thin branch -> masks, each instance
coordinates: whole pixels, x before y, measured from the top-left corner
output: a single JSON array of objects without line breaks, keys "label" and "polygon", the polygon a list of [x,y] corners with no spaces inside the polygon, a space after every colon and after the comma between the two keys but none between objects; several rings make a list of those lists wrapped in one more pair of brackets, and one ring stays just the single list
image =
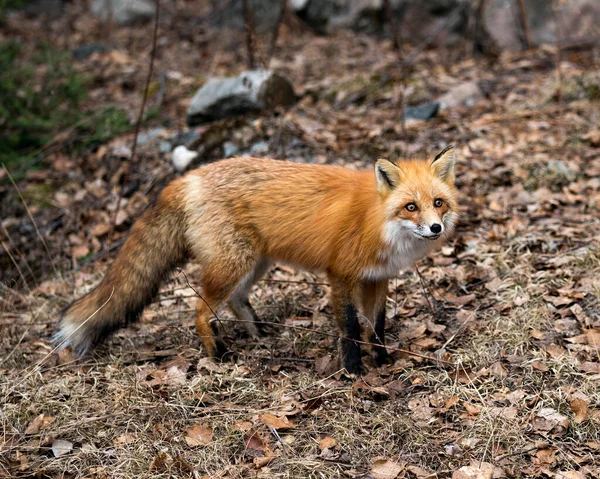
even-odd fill
[{"label": "thin branch", "polygon": [[244,25],[246,36],[246,45],[248,60],[248,65],[250,69],[255,69],[256,63],[254,54],[255,46],[255,32],[254,17],[253,12],[250,7],[247,0],[242,0],[242,9],[244,21]]},{"label": "thin branch", "polygon": [[14,257],[11,253],[8,247],[5,243],[4,241],[0,241],[4,250],[7,254],[15,267],[16,268],[21,279],[23,283],[23,284],[29,293],[31,293],[31,290],[24,276],[22,271],[19,266]]},{"label": "thin branch", "polygon": [[10,173],[4,164],[1,164],[6,174],[16,191],[33,225],[37,235],[43,245],[54,272],[55,276],[62,280],[62,277],[58,271],[51,255],[48,247],[43,237],[40,232],[32,214],[21,192]]},{"label": "thin branch", "polygon": [[557,46],[556,51],[556,63],[557,61],[556,69],[558,86],[557,89],[557,103],[562,103],[563,96],[562,91],[563,76],[562,73],[562,65],[561,67],[562,59],[561,47],[562,43],[562,34],[559,22],[558,14],[557,9],[558,7],[555,1],[552,6],[552,13],[555,26],[555,30]]},{"label": "thin branch", "polygon": [[287,0],[281,0],[280,13],[276,24],[271,37],[269,50],[266,62],[267,68],[270,63],[275,51],[277,40],[280,32],[281,26],[284,20],[287,15]]},{"label": "thin branch", "polygon": [[524,32],[527,50],[531,50],[533,46],[531,35],[528,22],[526,9],[525,8],[524,0],[517,0],[517,2],[519,9],[520,22]]},{"label": "thin branch", "polygon": [[400,44],[398,26],[397,20],[391,7],[390,0],[384,0],[383,2],[385,14],[390,25],[392,36],[392,45],[395,51],[400,51]]},{"label": "thin branch", "polygon": [[[338,335],[339,334],[328,333],[315,329],[267,321],[259,320],[254,323],[258,325],[267,325],[291,329],[306,332],[317,334],[322,336],[345,340],[353,342],[357,344],[377,347],[381,347],[381,344],[360,340]],[[408,355],[452,366],[456,365],[449,361],[442,360],[442,359],[400,348],[384,345],[387,350],[399,352]],[[245,323],[245,320],[231,319],[221,318],[219,322]]]},{"label": "thin branch", "polygon": [[160,9],[160,0],[156,0],[152,45],[150,61],[143,94],[142,102],[136,123],[131,156],[130,160],[127,164],[122,178],[120,191],[117,200],[115,211],[111,219],[108,237],[108,243],[112,242],[116,221],[120,208],[128,178],[131,170],[131,165],[135,162],[137,149],[138,138],[149,93],[150,84],[154,69],[154,65],[157,47],[157,37]]}]

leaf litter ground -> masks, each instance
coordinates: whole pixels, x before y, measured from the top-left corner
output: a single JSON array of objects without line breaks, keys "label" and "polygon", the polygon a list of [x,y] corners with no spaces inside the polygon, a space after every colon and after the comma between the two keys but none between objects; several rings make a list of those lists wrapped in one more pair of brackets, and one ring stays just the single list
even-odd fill
[{"label": "leaf litter ground", "polygon": [[[460,48],[425,50],[417,56],[404,93],[407,105],[434,99],[467,82],[478,81],[484,96],[471,106],[451,108],[429,122],[409,123],[404,131],[398,119],[401,78],[390,42],[343,32],[326,38],[284,27],[272,66],[287,74],[302,98],[297,106],[278,115],[223,121],[195,130],[202,163],[221,157],[225,141],[243,153],[364,168],[379,156],[428,154],[452,142],[459,150],[458,178],[463,216],[454,240],[418,265],[422,279],[412,270],[389,283],[387,333],[390,345],[435,359],[396,352],[396,362],[354,380],[340,373],[326,279],[279,265],[252,291],[251,300],[262,319],[270,323],[263,341],[250,340],[226,309],[218,313],[226,341],[236,357],[223,365],[206,359],[191,320],[196,299],[183,274],[178,271],[136,325],[121,331],[87,358],[75,360],[68,351],[53,353],[50,339],[59,310],[97,284],[115,252],[107,248],[108,223],[131,142],[130,134],[75,158],[61,153],[60,142],[45,156],[43,171],[30,171],[18,183],[51,254],[47,255],[13,186],[1,178],[3,236],[23,274],[8,265],[2,279],[0,357],[0,476],[13,477],[335,477],[530,477],[575,478],[600,476],[600,433],[600,255],[599,251],[600,167],[598,60],[588,50],[563,53],[562,102],[558,103],[554,50],[544,48],[528,54],[504,54],[494,62],[475,61]],[[210,29],[171,28],[185,23],[186,11],[163,15],[155,71],[164,73],[168,85],[157,117],[144,127],[159,132],[141,145],[139,161],[132,169],[115,236],[116,245],[139,213],[175,173],[159,144],[179,132],[189,96],[208,74],[236,74],[245,63],[241,34],[222,35]],[[148,52],[147,28],[115,28],[112,52],[95,53],[77,66],[97,80],[89,92],[94,102],[124,104],[133,119],[139,105]],[[62,19],[48,23],[48,34],[68,46],[103,39],[102,26],[74,5]],[[11,16],[8,27],[25,39],[35,31],[37,19]],[[194,284],[195,266],[187,265],[184,272]],[[54,278],[51,262],[63,273]]]}]

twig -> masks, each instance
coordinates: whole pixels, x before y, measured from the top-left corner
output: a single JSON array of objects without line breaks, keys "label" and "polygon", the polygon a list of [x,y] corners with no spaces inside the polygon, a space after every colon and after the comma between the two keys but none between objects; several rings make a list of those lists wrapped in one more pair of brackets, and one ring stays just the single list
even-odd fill
[{"label": "twig", "polygon": [[398,27],[396,18],[391,7],[390,0],[384,0],[383,3],[385,14],[390,25],[391,30],[392,34],[392,43],[393,49],[399,52],[400,50],[400,45]]},{"label": "twig", "polygon": [[15,267],[16,268],[21,279],[25,287],[30,294],[31,290],[19,266],[14,257],[11,253],[8,247],[4,242],[5,241],[1,241],[2,246],[4,250],[7,254]]},{"label": "twig", "polygon": [[[382,345],[330,333],[326,333],[315,329],[296,326],[261,320],[262,321],[254,321],[255,324],[260,325],[268,325],[287,328],[306,332],[315,333],[324,336],[338,338],[344,340],[351,341],[355,343],[370,346],[380,347]],[[221,319],[212,308],[210,305],[191,284],[185,272],[181,269],[178,271],[183,274],[188,285],[207,306],[219,323],[228,322],[242,323],[249,322],[246,320],[232,319]],[[454,364],[448,361],[426,355],[413,352],[405,349],[385,345],[386,349],[425,359],[434,361],[453,366]]]},{"label": "twig", "polygon": [[425,282],[423,279],[421,274],[416,264],[414,265],[415,271],[416,271],[420,281],[424,294],[430,308],[431,314],[435,316],[435,311],[433,306],[429,298],[430,295],[435,301],[435,298],[432,293],[431,289],[429,287]]},{"label": "twig", "polygon": [[285,444],[275,428],[271,426],[267,426],[271,432],[276,438],[281,445],[284,464],[287,463],[287,457]]},{"label": "twig", "polygon": [[43,245],[45,250],[47,254],[54,272],[55,276],[63,280],[62,277],[58,271],[50,253],[49,249],[43,237],[40,232],[31,212],[21,192],[10,173],[4,164],[1,164],[6,174],[13,186],[17,192],[20,199],[33,225],[37,235]]},{"label": "twig", "polygon": [[246,46],[248,58],[248,65],[250,69],[254,69],[256,65],[254,53],[255,42],[254,23],[254,17],[247,0],[242,0],[242,11],[244,19],[244,24],[246,36]]},{"label": "twig", "polygon": [[288,0],[281,0],[280,13],[276,24],[271,37],[269,50],[266,62],[267,67],[269,65],[275,51],[277,41],[282,24],[284,20],[287,15],[287,6]]},{"label": "twig", "polygon": [[131,156],[129,161],[126,166],[121,182],[121,186],[117,200],[115,211],[111,219],[108,237],[108,242],[111,243],[114,232],[116,221],[120,208],[132,163],[136,160],[138,138],[149,92],[150,83],[152,78],[157,47],[157,34],[159,21],[160,7],[160,0],[156,0],[156,4],[152,43],[152,48],[150,56],[150,63],[143,93],[142,103],[140,109],[136,123]]},{"label": "twig", "polygon": [[503,454],[494,458],[494,462],[498,462],[509,457],[526,454],[534,450],[539,449],[539,447],[535,446],[519,451],[508,453]]},{"label": "twig", "polygon": [[32,368],[18,383],[12,386],[4,396],[4,401],[6,401],[9,395],[21,384],[26,380],[34,373],[39,370],[41,366],[51,355],[62,347],[73,335],[91,319],[100,311],[105,307],[112,298],[114,293],[114,288],[112,288],[111,293],[108,299],[76,328],[65,338],[57,345]]},{"label": "twig", "polygon": [[185,272],[181,269],[179,269],[179,272],[183,274],[185,278],[187,284],[189,288],[191,288],[197,296],[199,298],[204,302],[211,312],[216,319],[221,323],[221,320],[211,306],[203,297],[191,284]]},{"label": "twig", "polygon": [[[281,327],[306,332],[314,333],[322,336],[345,340],[353,342],[362,345],[379,347],[382,345],[361,340],[350,338],[331,333],[327,333],[322,331],[310,328],[279,323],[275,322],[260,320],[262,321],[255,321],[255,324],[260,325],[267,325]],[[456,366],[452,362],[443,360],[438,358],[418,353],[408,350],[385,345],[386,349],[432,361],[442,363],[451,366]],[[222,322],[245,323],[245,320],[231,319],[227,319],[223,318],[218,321]]]},{"label": "twig", "polygon": [[563,96],[562,93],[562,78],[563,80],[561,61],[562,63],[561,43],[562,45],[562,34],[558,19],[557,6],[555,2],[553,2],[552,9],[552,13],[555,26],[555,30],[557,46],[556,51],[556,63],[557,61],[556,69],[558,86],[557,89],[557,103],[561,104]]},{"label": "twig", "polygon": [[519,9],[520,22],[524,32],[526,44],[526,49],[531,50],[533,45],[530,31],[528,22],[527,15],[524,3],[524,0],[517,0],[517,2]]}]

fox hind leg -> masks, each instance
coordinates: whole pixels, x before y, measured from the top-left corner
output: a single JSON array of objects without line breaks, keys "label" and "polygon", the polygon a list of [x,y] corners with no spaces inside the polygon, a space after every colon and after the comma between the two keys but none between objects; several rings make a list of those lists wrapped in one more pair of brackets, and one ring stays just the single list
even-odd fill
[{"label": "fox hind leg", "polygon": [[257,315],[254,309],[250,303],[248,297],[251,287],[261,278],[269,267],[271,263],[266,259],[261,259],[256,264],[252,270],[241,280],[230,297],[228,302],[229,306],[237,318],[242,322],[248,333],[251,337],[256,338],[260,337],[261,333],[261,326],[257,324],[260,320]]},{"label": "fox hind leg", "polygon": [[203,270],[201,281],[203,293],[197,304],[197,310],[195,318],[195,325],[208,355],[218,359],[223,359],[228,353],[227,349],[219,335],[218,327],[216,322],[211,323],[210,320],[218,308],[236,289],[241,280],[252,271],[256,264],[255,260],[244,261],[239,257],[227,264],[216,263],[206,266]]}]

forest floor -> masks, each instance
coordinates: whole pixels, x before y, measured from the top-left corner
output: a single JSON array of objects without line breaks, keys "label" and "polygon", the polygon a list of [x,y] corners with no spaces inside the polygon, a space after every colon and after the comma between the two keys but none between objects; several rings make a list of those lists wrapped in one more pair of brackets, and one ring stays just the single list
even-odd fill
[{"label": "forest floor", "polygon": [[[452,142],[458,151],[457,178],[462,216],[455,238],[417,267],[389,283],[387,341],[395,349],[395,363],[378,369],[369,362],[366,376],[350,379],[340,368],[326,278],[278,264],[254,289],[250,299],[262,319],[273,323],[262,341],[249,340],[226,309],[219,312],[226,344],[238,354],[234,362],[214,363],[206,357],[191,320],[196,296],[180,271],[168,282],[138,323],[120,331],[86,358],[75,359],[68,349],[56,354],[51,340],[59,310],[97,284],[134,219],[169,180],[177,176],[162,145],[185,130],[185,110],[192,95],[208,75],[234,75],[246,67],[243,34],[219,32],[200,22],[203,11],[178,11],[165,11],[161,19],[155,70],[148,106],[158,112],[143,127],[137,160],[126,179],[125,197],[112,240],[108,239],[109,223],[129,157],[133,134],[120,135],[104,145],[78,153],[69,152],[70,131],[57,136],[38,168],[13,172],[20,194],[3,169],[0,173],[2,227],[0,323],[0,477],[84,477],[337,478],[600,477],[600,130],[600,62],[591,50],[564,50],[558,86],[555,48],[504,54],[494,60],[474,59],[466,46],[426,49],[406,44],[401,48],[413,64],[402,76],[390,41],[346,32],[321,37],[300,28],[283,27],[271,66],[291,79],[301,101],[288,111],[218,122],[190,130],[202,152],[196,164],[220,158],[224,147],[242,154],[371,168],[376,157],[429,156]],[[18,37],[29,48],[44,34],[60,49],[109,40],[115,50],[94,53],[75,65],[90,78],[88,104],[121,106],[136,119],[148,66],[152,25],[107,29],[75,2],[60,19],[45,22],[22,16],[9,17],[0,35]],[[431,120],[401,124],[398,103],[405,74],[404,99],[408,105],[430,101],[468,82],[477,82],[483,95],[471,104],[449,108]],[[184,268],[193,286],[194,265]]]}]

